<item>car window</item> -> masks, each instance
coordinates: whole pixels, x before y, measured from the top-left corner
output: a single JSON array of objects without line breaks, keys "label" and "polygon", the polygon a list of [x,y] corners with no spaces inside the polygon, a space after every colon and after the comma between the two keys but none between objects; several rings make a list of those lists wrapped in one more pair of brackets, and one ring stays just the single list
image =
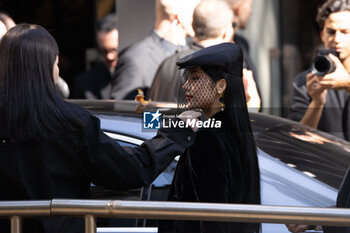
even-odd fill
[{"label": "car window", "polygon": [[338,189],[347,169],[350,164],[350,143],[332,136],[328,134],[306,128],[296,124],[289,124],[285,125],[280,125],[270,128],[268,128],[256,135],[257,146],[269,155],[278,159],[290,166],[333,187]]}]

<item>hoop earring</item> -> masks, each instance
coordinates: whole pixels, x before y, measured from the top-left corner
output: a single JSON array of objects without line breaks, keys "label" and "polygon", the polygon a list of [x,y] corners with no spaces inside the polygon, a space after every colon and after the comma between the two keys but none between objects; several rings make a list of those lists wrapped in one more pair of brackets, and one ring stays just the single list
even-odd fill
[{"label": "hoop earring", "polygon": [[223,111],[225,110],[224,97],[220,97],[219,99],[220,103],[220,110]]}]

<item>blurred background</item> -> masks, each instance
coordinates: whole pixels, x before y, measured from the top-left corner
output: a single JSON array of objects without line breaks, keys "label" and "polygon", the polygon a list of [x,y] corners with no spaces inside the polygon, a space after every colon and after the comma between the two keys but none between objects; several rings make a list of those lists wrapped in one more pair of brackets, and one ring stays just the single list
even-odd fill
[{"label": "blurred background", "polygon": [[[264,106],[264,112],[285,117],[291,102],[292,82],[295,75],[309,66],[310,61],[316,48],[320,45],[319,32],[315,19],[317,8],[325,0],[255,0],[253,4],[253,13],[246,29],[242,33],[250,43],[250,53],[257,67],[258,74]],[[58,42],[60,49],[60,75],[72,86],[73,78],[89,67],[89,62],[93,60],[95,56],[91,49],[96,47],[95,34],[95,22],[109,13],[116,12],[118,16],[120,42],[119,51],[132,43],[146,36],[153,27],[154,19],[154,0],[34,0],[0,0],[0,11],[5,11],[18,23],[25,22],[39,24],[49,30]]]}]

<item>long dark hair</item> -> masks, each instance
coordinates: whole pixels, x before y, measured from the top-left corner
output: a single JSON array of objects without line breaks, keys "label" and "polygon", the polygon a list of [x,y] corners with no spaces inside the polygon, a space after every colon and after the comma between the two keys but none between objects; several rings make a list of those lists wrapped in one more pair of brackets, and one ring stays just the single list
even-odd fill
[{"label": "long dark hair", "polygon": [[53,75],[53,67],[59,51],[57,44],[53,37],[43,28],[37,25],[23,24],[19,24],[8,31],[1,41],[0,46],[0,114],[2,136],[15,140],[40,140],[49,132],[54,132],[60,129],[72,130],[76,130],[79,124],[79,120],[72,115],[65,108],[65,103],[56,91]]},{"label": "long dark hair", "polygon": [[[201,68],[216,82],[221,79],[225,79],[227,84],[223,99],[225,106],[225,110],[226,118],[232,129],[235,133],[235,137],[238,142],[239,152],[244,156],[241,156],[245,172],[244,176],[247,186],[247,191],[245,197],[246,203],[253,204],[261,204],[260,193],[260,175],[256,150],[256,143],[251,128],[250,120],[246,104],[246,100],[242,77],[237,76],[221,71],[206,67]],[[259,232],[260,224],[249,224],[249,232]]]}]

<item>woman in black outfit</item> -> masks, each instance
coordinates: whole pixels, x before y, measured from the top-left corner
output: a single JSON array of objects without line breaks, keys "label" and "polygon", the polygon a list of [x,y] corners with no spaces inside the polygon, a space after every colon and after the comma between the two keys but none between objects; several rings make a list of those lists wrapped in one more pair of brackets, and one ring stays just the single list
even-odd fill
[{"label": "woman in black outfit", "polygon": [[[31,200],[61,198],[88,199],[90,195],[90,182],[113,189],[135,188],[150,184],[157,176],[173,159],[176,155],[184,152],[185,148],[193,144],[193,132],[189,129],[178,131],[174,129],[170,130],[160,130],[155,138],[136,148],[124,148],[100,131],[100,121],[87,111],[79,107],[64,101],[55,90],[55,82],[59,76],[58,63],[58,47],[54,39],[45,29],[37,25],[21,24],[9,30],[0,43],[0,185],[1,189],[0,200]],[[53,218],[25,220],[23,226],[23,232],[50,233],[61,232],[67,233],[83,232],[83,219],[59,217]],[[0,232],[9,232],[9,220],[0,220]]]},{"label": "woman in black outfit", "polygon": [[[259,172],[255,141],[252,134],[246,102],[242,78],[242,52],[238,45],[228,43],[224,43],[203,49],[181,59],[176,63],[179,67],[185,69],[185,82],[183,88],[186,99],[184,107],[191,109],[202,109],[206,116],[222,123],[221,128],[200,128],[196,134],[195,144],[189,148],[180,156],[172,184],[168,201],[195,202],[234,203],[255,204],[260,204],[260,185]],[[260,224],[246,223],[212,222],[198,221],[160,221],[159,233],[169,232],[184,233],[243,233],[259,233]]]}]

